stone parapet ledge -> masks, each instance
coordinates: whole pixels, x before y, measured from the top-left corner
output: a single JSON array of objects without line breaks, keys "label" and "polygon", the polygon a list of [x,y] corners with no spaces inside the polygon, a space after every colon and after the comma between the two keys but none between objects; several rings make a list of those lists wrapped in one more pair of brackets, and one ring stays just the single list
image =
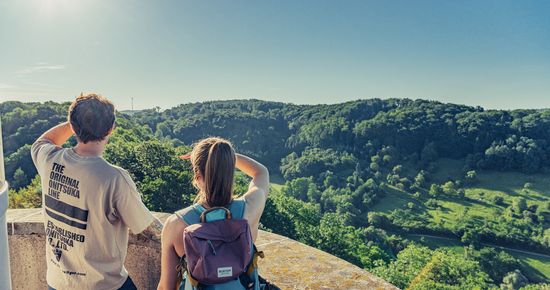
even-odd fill
[{"label": "stone parapet ledge", "polygon": [[[327,253],[282,236],[264,231],[260,231],[256,244],[259,250],[264,251],[266,257],[260,260],[259,264],[260,274],[282,289],[398,289],[392,285],[360,268]],[[41,209],[11,209],[7,213],[9,249],[11,260],[11,273],[13,289],[46,289],[45,238],[43,220]],[[156,289],[160,273],[160,244],[146,239],[140,236],[130,235],[127,259],[125,263],[129,273],[139,289]],[[154,213],[159,219],[164,220],[170,215],[165,213]]]}]

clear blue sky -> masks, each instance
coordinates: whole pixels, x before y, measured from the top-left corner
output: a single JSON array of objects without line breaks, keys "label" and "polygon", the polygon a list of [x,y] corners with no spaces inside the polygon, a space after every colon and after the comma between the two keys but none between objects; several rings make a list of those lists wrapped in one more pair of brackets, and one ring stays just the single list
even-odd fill
[{"label": "clear blue sky", "polygon": [[299,103],[333,103],[352,99],[378,97],[403,97],[431,99],[496,108],[535,108],[550,107],[550,1],[319,1],[184,1],[8,0],[1,0],[0,5],[0,100],[14,99],[26,101],[69,100],[81,92],[97,91],[111,98],[122,109],[130,108],[130,97],[134,97],[136,109],[158,106],[165,108],[181,103],[217,99],[253,98]]}]

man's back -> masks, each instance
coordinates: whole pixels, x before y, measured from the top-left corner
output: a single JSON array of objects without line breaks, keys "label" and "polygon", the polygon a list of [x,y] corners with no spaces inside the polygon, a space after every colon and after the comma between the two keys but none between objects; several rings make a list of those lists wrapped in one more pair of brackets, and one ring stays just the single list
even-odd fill
[{"label": "man's back", "polygon": [[153,218],[142,202],[133,182],[126,171],[110,164],[101,157],[84,157],[77,154],[74,149],[60,148],[44,139],[40,139],[32,146],[32,156],[42,180],[43,196],[43,206],[47,239],[46,255],[48,266],[47,280],[49,285],[56,289],[70,289],[78,287],[82,289],[118,289],[127,279],[128,275],[123,265],[127,251],[128,227],[135,233],[141,232],[152,222]]}]

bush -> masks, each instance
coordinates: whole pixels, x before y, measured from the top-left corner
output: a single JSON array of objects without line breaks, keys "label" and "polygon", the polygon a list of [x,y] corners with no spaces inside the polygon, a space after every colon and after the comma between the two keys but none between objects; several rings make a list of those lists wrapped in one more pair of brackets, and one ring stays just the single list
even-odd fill
[{"label": "bush", "polygon": [[504,200],[504,198],[498,195],[493,195],[491,199],[492,202],[496,205],[505,205]]},{"label": "bush", "polygon": [[515,271],[509,273],[503,278],[503,282],[500,286],[501,289],[506,290],[513,290],[518,289],[528,284],[528,280],[519,270],[515,270]]},{"label": "bush", "polygon": [[438,203],[436,199],[433,199],[431,198],[426,201],[425,205],[431,208],[434,208],[438,206]]},{"label": "bush", "polygon": [[439,197],[441,195],[442,191],[441,187],[437,184],[432,184],[429,191],[429,195],[432,197]]},{"label": "bush", "polygon": [[41,180],[39,175],[36,175],[32,182],[27,187],[19,189],[18,191],[10,189],[9,195],[9,208],[37,208],[41,207],[42,203],[42,197]]},{"label": "bush", "polygon": [[477,174],[475,170],[472,170],[467,172],[464,179],[466,184],[474,184],[477,179]]}]

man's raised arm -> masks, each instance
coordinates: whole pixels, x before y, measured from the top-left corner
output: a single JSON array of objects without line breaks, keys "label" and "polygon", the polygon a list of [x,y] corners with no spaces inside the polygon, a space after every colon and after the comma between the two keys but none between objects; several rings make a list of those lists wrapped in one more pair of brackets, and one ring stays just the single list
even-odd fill
[{"label": "man's raised arm", "polygon": [[60,146],[64,144],[73,134],[72,130],[68,121],[65,122],[53,127],[40,136],[39,139],[45,139],[58,146]]}]

